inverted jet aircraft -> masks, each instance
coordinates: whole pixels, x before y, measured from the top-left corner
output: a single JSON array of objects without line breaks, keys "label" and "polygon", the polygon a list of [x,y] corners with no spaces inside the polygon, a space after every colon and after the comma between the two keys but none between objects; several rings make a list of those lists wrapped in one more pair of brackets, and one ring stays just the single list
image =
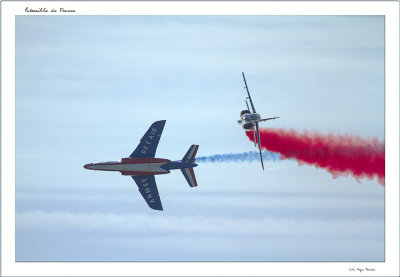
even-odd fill
[{"label": "inverted jet aircraft", "polygon": [[[247,110],[242,110],[240,114],[240,120],[238,120],[238,123],[247,131],[251,130],[253,131],[253,135],[255,147],[258,143],[259,153],[262,167],[264,171],[264,168],[262,154],[260,137],[259,128],[259,122],[275,119],[280,117],[274,117],[262,119],[261,118],[260,114],[256,113],[249,91],[245,77],[244,73],[242,71],[242,74],[248,96],[245,100],[247,106]],[[247,99],[250,101],[251,107],[251,112],[248,104]]]},{"label": "inverted jet aircraft", "polygon": [[162,120],[153,123],[141,139],[139,144],[129,157],[125,158],[118,162],[108,162],[92,163],[84,165],[84,169],[107,171],[119,171],[122,175],[131,176],[136,183],[141,194],[150,208],[157,210],[163,210],[162,204],[159,195],[154,175],[165,174],[170,173],[170,170],[180,169],[187,181],[190,187],[196,187],[197,183],[194,172],[193,167],[196,167],[195,158],[199,145],[192,145],[184,156],[181,161],[172,161],[165,159],[155,158],[156,151],[166,120]]}]

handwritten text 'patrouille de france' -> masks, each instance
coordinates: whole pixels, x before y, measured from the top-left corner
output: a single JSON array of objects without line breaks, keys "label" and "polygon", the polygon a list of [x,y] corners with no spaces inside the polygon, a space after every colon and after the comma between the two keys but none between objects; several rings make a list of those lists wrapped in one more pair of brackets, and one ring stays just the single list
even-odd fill
[{"label": "handwritten text 'patrouille de france'", "polygon": [[38,8],[32,8],[26,7],[25,10],[26,13],[58,13],[56,12],[63,13],[73,13],[77,12],[73,9],[69,9],[63,8],[56,9]]}]

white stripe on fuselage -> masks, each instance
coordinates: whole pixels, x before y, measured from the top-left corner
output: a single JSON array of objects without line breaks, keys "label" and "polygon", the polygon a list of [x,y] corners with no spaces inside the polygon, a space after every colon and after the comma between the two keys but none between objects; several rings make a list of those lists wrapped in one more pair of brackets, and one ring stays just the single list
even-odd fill
[{"label": "white stripe on fuselage", "polygon": [[165,164],[167,163],[146,163],[144,164],[100,164],[90,165],[89,167],[90,169],[99,170],[121,171],[132,171],[151,172],[168,172],[168,171],[160,167]]}]

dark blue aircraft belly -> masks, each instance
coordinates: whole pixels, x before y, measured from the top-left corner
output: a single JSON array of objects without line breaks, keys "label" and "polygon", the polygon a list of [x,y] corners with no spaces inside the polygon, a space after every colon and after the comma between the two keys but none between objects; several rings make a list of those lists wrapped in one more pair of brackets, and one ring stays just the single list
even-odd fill
[{"label": "dark blue aircraft belly", "polygon": [[193,162],[188,163],[186,162],[180,162],[175,161],[171,162],[161,166],[162,169],[166,170],[183,169],[188,168],[192,168],[197,166],[198,165]]}]

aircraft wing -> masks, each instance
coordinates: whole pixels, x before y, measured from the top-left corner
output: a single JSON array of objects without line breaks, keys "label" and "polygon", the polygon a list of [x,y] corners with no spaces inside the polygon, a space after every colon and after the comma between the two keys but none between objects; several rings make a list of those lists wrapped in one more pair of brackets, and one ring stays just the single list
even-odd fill
[{"label": "aircraft wing", "polygon": [[260,119],[259,122],[263,121],[274,120],[280,117],[273,117],[271,118]]},{"label": "aircraft wing", "polygon": [[249,91],[245,77],[244,72],[242,72],[243,79],[245,84],[245,87],[247,91],[249,100],[250,100],[250,103],[253,111],[251,112],[256,113],[256,111],[253,104]]},{"label": "aircraft wing", "polygon": [[159,195],[158,190],[156,184],[154,175],[145,175],[141,176],[131,176],[132,178],[136,183],[138,187],[139,191],[150,208],[157,210],[163,210],[162,204]]},{"label": "aircraft wing", "polygon": [[258,122],[256,122],[256,129],[257,137],[259,152],[261,163],[263,170],[264,170],[263,160],[262,156],[261,143],[260,137],[259,126]]},{"label": "aircraft wing", "polygon": [[129,157],[136,158],[154,158],[159,141],[164,127],[166,122],[166,120],[160,120],[162,121],[157,121],[153,123],[144,135],[140,141],[139,145],[137,147],[131,154]]}]

